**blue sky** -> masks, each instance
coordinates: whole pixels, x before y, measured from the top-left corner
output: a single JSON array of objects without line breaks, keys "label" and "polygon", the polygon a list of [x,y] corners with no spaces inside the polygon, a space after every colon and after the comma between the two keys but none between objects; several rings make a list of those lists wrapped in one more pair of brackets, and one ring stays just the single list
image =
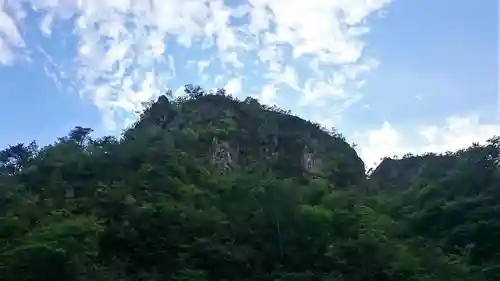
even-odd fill
[{"label": "blue sky", "polygon": [[500,133],[498,87],[498,1],[446,0],[328,0],[209,0],[98,1],[54,0],[2,0],[0,6],[0,101],[3,106],[0,118],[0,146],[33,140],[46,144],[65,134],[75,125],[93,127],[98,135],[117,132],[133,120],[135,111],[142,101],[154,98],[169,88],[177,89],[187,83],[199,84],[207,88],[224,87],[238,97],[253,96],[266,103],[274,103],[304,118],[316,120],[328,127],[335,126],[351,141],[359,145],[359,152],[369,166],[383,156],[430,151],[439,152],[460,148]]}]

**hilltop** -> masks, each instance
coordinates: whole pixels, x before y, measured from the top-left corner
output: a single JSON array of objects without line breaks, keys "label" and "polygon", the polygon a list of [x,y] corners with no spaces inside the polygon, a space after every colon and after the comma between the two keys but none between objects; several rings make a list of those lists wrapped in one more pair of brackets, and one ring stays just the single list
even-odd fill
[{"label": "hilltop", "polygon": [[444,155],[409,156],[402,159],[386,159],[367,178],[362,160],[339,132],[302,119],[275,106],[266,106],[251,98],[240,101],[220,90],[210,94],[199,87],[186,86],[186,98],[173,98],[171,92],[146,105],[137,122],[124,131],[120,139],[112,137],[92,138],[90,128],[77,127],[51,145],[39,148],[36,143],[12,145],[0,152],[0,279],[8,281],[43,281],[48,280],[105,281],[164,281],[247,280],[376,281],[495,280],[500,279],[500,244],[495,237],[500,233],[500,171],[497,165],[500,141],[494,137],[485,145],[479,145]]},{"label": "hilltop", "polygon": [[239,168],[256,166],[268,170],[278,177],[287,177],[301,175],[312,177],[323,177],[338,186],[346,186],[359,183],[365,179],[364,163],[342,135],[334,130],[328,130],[315,123],[300,118],[276,106],[269,106],[261,104],[255,99],[249,97],[243,101],[239,101],[221,90],[214,93],[206,93],[200,87],[186,87],[187,99],[170,100],[165,96],[160,97],[157,102],[148,105],[138,121],[125,135],[129,138],[152,129],[161,130],[160,134],[168,134],[172,141],[170,148],[176,148],[194,155],[204,156],[207,161],[217,167],[221,173],[228,173]]}]

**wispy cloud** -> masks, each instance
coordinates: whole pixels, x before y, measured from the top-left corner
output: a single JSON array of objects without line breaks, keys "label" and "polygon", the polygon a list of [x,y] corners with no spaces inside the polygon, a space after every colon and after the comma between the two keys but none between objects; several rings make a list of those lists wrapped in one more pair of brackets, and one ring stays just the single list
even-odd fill
[{"label": "wispy cloud", "polygon": [[[16,13],[18,5],[12,6],[10,12],[7,8],[4,2],[6,0],[0,0],[0,63],[5,64],[11,64],[17,55],[16,52],[21,51],[25,48],[25,43],[17,27],[15,22],[16,18],[22,18],[22,13]],[[13,17],[9,15],[8,12],[12,13]]]},{"label": "wispy cloud", "polygon": [[[253,71],[261,73],[260,95],[264,102],[277,102],[280,87],[287,86],[302,94],[301,100],[305,104],[312,106],[335,100],[334,106],[342,108],[359,99],[357,88],[362,73],[368,72],[377,66],[375,58],[364,58],[363,36],[370,30],[366,23],[368,16],[378,14],[392,0],[251,0],[243,1],[238,5],[230,5],[221,0],[149,0],[0,0],[0,62],[4,64],[11,63],[28,48],[20,33],[26,14],[35,12],[41,15],[39,31],[48,37],[54,36],[53,27],[62,24],[72,24],[77,42],[72,68],[64,70],[76,84],[81,96],[92,101],[101,111],[108,127],[120,127],[140,105],[142,101],[152,99],[166,89],[176,73],[175,66],[180,59],[194,59],[176,57],[171,44],[184,48],[209,52],[225,73],[207,73],[209,58],[197,59],[198,81],[209,80],[216,84],[225,82],[235,93],[240,91],[247,76]],[[299,66],[299,60],[310,62]],[[308,75],[297,76],[299,71]],[[307,71],[303,67],[313,67]]]}]

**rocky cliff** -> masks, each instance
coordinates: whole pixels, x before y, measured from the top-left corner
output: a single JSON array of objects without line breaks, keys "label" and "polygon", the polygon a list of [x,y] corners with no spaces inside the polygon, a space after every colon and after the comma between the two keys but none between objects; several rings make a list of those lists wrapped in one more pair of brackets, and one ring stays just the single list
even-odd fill
[{"label": "rocky cliff", "polygon": [[288,112],[277,107],[263,105],[253,98],[247,98],[243,102],[225,94],[223,90],[212,93],[208,93],[198,88],[186,88],[187,98],[172,99],[162,95],[156,102],[149,104],[139,120],[126,134],[129,138],[146,130],[161,130],[162,134],[170,134],[172,142],[170,148],[186,151],[199,156],[218,168],[221,173],[229,173],[235,169],[263,166],[278,177],[302,174],[306,178],[326,177],[334,186],[347,186],[365,180],[364,163],[353,149],[340,134],[326,130],[320,126],[292,115]]}]

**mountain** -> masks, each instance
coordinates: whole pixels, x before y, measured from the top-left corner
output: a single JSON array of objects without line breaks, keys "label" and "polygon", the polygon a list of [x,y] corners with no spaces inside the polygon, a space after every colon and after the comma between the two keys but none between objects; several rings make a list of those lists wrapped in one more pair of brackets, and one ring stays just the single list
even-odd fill
[{"label": "mountain", "polygon": [[292,115],[286,111],[274,106],[261,105],[256,99],[248,98],[243,101],[239,101],[221,91],[212,94],[203,92],[200,88],[188,87],[186,91],[189,99],[172,102],[165,96],[160,97],[157,102],[149,105],[139,120],[126,135],[131,136],[152,128],[159,128],[170,135],[172,140],[170,147],[180,149],[195,155],[204,155],[207,161],[218,167],[221,173],[227,173],[240,167],[256,166],[267,169],[279,177],[287,177],[301,174],[328,179],[332,185],[345,187],[365,181],[365,168],[363,162],[352,147],[346,142],[344,137],[335,131],[329,131],[316,124]]},{"label": "mountain", "polygon": [[454,152],[449,152],[443,155],[431,154],[420,156],[408,156],[401,159],[385,159],[374,171],[369,180],[391,199],[392,216],[399,219],[402,223],[402,235],[407,237],[418,235],[439,243],[446,251],[456,254],[464,254],[470,264],[478,267],[491,280],[500,280],[500,244],[497,240],[500,234],[500,137],[493,137],[485,145],[473,144],[471,147]]},{"label": "mountain", "polygon": [[456,161],[457,157],[451,154],[443,155],[439,155],[434,153],[430,153],[425,155],[406,155],[401,158],[384,158],[381,162],[370,174],[370,182],[379,189],[386,191],[388,190],[396,192],[400,192],[405,190],[416,181],[425,173],[425,178],[429,180],[429,173],[435,173],[434,179],[438,178],[453,168],[453,166]]},{"label": "mountain", "polygon": [[500,244],[496,238],[500,225],[498,152],[500,147],[498,138],[494,138],[486,145],[475,145],[467,149],[445,155],[408,156],[403,159],[387,159],[366,178],[362,161],[340,133],[301,119],[279,108],[266,106],[251,98],[240,101],[226,94],[224,90],[208,93],[199,87],[186,86],[187,97],[173,98],[171,92],[146,105],[137,122],[124,131],[120,139],[111,136],[92,138],[90,128],[77,127],[51,145],[40,147],[35,143],[12,145],[0,152],[0,280],[11,281],[102,281],[213,281],[217,280],[280,281],[304,280],[319,281],[420,281],[453,280],[458,281],[499,280],[498,255]]}]

